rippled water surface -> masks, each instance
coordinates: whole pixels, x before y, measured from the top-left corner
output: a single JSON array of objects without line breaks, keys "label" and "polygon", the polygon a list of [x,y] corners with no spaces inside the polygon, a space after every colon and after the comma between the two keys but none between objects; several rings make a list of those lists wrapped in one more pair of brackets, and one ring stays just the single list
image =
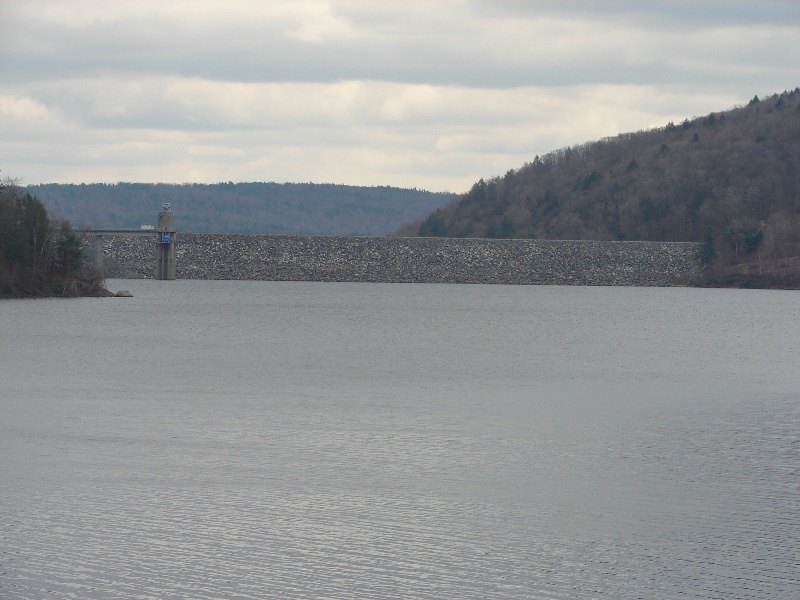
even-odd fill
[{"label": "rippled water surface", "polygon": [[133,299],[0,301],[0,598],[308,598],[800,598],[800,297],[797,292],[675,289],[174,281],[110,281],[111,289],[131,289]]}]

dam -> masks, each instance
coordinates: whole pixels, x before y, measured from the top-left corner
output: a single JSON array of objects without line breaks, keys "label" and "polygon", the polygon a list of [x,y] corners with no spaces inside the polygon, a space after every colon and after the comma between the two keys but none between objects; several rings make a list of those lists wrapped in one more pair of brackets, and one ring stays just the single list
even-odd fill
[{"label": "dam", "polygon": [[[701,269],[698,243],[607,241],[569,241],[513,239],[431,238],[182,233],[174,247],[177,279],[425,283],[511,284],[517,285],[690,286]],[[142,238],[123,236],[104,238],[102,251],[106,278],[155,278],[152,243]]]}]

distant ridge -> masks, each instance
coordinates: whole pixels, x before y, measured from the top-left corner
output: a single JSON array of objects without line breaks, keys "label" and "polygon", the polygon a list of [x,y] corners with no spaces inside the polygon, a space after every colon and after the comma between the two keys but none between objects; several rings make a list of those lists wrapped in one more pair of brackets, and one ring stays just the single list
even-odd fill
[{"label": "distant ridge", "polygon": [[394,231],[404,223],[421,218],[450,199],[450,194],[391,187],[365,187],[328,184],[298,183],[229,183],[212,184],[119,183],[115,184],[47,184],[27,186],[27,191],[41,200],[51,211],[68,220],[76,226],[136,228],[143,224],[152,224],[159,209],[164,201],[172,204],[178,229],[193,232],[250,233],[293,233],[359,235],[385,235]]},{"label": "distant ridge", "polygon": [[503,176],[477,182],[472,189],[422,220],[399,229],[399,235],[466,237],[605,240],[702,241],[707,265],[706,284],[770,286],[769,277],[778,288],[800,286],[800,88],[759,99],[755,97],[745,105],[645,131],[628,133],[551,152]]}]

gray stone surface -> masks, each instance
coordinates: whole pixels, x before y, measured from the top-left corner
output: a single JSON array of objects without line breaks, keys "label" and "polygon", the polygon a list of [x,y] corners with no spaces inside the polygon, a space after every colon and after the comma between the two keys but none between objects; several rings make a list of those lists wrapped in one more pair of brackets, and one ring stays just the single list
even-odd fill
[{"label": "gray stone surface", "polygon": [[[699,268],[697,257],[699,244],[688,243],[516,240],[269,235],[177,233],[177,279],[330,281],[345,282],[397,282],[672,286],[690,285]],[[110,278],[150,278],[154,277],[155,253],[153,239],[132,237],[113,237],[104,240],[105,275]]]}]

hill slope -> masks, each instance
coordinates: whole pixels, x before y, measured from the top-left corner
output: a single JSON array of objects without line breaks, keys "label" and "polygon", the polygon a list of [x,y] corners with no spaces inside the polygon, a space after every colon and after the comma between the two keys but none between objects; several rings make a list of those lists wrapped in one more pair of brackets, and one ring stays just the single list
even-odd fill
[{"label": "hill slope", "polygon": [[418,190],[387,187],[362,187],[326,184],[280,184],[276,183],[164,184],[120,183],[116,184],[48,184],[27,186],[27,191],[45,203],[49,209],[79,226],[126,228],[137,228],[143,224],[152,224],[163,202],[170,202],[174,212],[178,230],[196,232],[255,233],[293,233],[383,235],[394,231],[404,223],[422,217],[449,200],[451,195]]},{"label": "hill slope", "polygon": [[471,190],[416,224],[400,229],[400,234],[425,236],[616,240],[705,241],[705,253],[719,277],[730,265],[740,265],[739,271],[770,268],[800,274],[800,235],[800,88],[764,99],[755,98],[744,106],[652,130],[626,134],[552,152],[500,177],[476,183]]}]

